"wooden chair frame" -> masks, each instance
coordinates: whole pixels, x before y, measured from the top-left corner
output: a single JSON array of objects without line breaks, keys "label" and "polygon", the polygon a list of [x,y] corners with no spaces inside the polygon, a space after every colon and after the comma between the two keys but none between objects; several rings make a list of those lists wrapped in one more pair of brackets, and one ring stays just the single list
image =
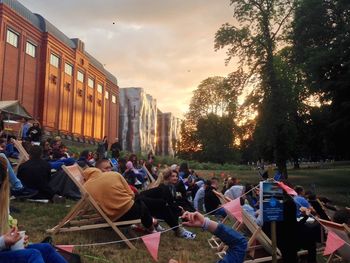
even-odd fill
[{"label": "wooden chair frame", "polygon": [[76,164],[71,166],[67,166],[63,165],[62,168],[66,173],[72,180],[79,189],[81,193],[81,198],[74,206],[70,211],[56,226],[52,228],[47,230],[47,233],[55,234],[61,232],[68,232],[84,230],[96,229],[100,228],[111,227],[118,236],[127,244],[129,248],[136,249],[134,245],[128,240],[118,227],[121,226],[128,226],[133,224],[137,224],[141,223],[141,219],[124,221],[113,222],[104,212],[93,198],[87,191],[83,185],[84,181],[82,173],[82,169]]},{"label": "wooden chair frame", "polygon": [[22,141],[17,140],[13,139],[11,139],[12,142],[17,150],[18,150],[19,154],[18,164],[14,169],[15,172],[17,172],[19,165],[29,160],[29,155],[25,149],[22,145]]}]

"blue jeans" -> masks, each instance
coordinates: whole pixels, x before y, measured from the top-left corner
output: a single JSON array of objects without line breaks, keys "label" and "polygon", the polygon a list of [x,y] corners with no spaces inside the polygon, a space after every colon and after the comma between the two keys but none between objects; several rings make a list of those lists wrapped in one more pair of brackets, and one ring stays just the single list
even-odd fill
[{"label": "blue jeans", "polygon": [[0,262],[3,263],[68,263],[60,254],[58,254],[55,250],[50,244],[44,243],[40,243],[34,244],[28,246],[24,249],[13,251],[8,251],[10,250],[0,252]]},{"label": "blue jeans", "polygon": [[21,182],[17,177],[8,159],[4,153],[0,153],[0,157],[4,158],[5,159],[7,163],[7,167],[9,176],[9,180],[11,185],[11,189],[15,190],[19,190],[19,189],[23,188],[23,186]]}]

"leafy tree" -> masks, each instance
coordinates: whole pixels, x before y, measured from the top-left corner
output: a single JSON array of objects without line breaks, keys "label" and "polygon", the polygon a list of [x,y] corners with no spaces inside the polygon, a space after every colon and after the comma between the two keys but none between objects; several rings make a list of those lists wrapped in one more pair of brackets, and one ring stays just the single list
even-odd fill
[{"label": "leafy tree", "polygon": [[314,124],[319,123],[319,114],[324,113],[324,119],[329,122],[324,128],[328,131],[321,136],[323,139],[319,143],[323,144],[323,149],[317,149],[322,153],[326,148],[329,155],[341,159],[346,159],[350,158],[350,139],[348,135],[350,128],[350,31],[350,2],[347,0],[300,0],[295,13],[295,19],[293,25],[293,36],[295,57],[300,67],[304,72],[306,81],[308,86],[314,94],[320,96],[322,105],[320,110],[314,110],[310,116],[315,117],[317,120],[309,122]]},{"label": "leafy tree", "polygon": [[197,127],[196,136],[199,142],[201,149],[201,161],[208,161],[215,162],[223,164],[231,159],[232,161],[233,135],[232,131],[233,129],[233,120],[228,116],[223,116],[221,117],[213,113],[211,113],[206,116],[202,117],[198,120]]},{"label": "leafy tree", "polygon": [[[275,161],[280,171],[287,178],[286,162],[288,147],[286,140],[287,126],[285,121],[288,114],[281,105],[287,105],[288,98],[284,91],[283,83],[279,82],[274,58],[277,51],[276,46],[283,41],[283,35],[281,34],[290,21],[294,8],[294,0],[231,0],[231,4],[234,8],[234,17],[237,21],[239,25],[224,24],[217,32],[215,38],[215,48],[218,49],[228,47],[227,56],[227,63],[234,57],[239,57],[239,68],[247,71],[246,80],[249,80],[254,75],[259,78],[262,97],[259,104],[259,117],[257,120],[257,126],[258,132],[256,138],[261,142],[265,143],[266,149],[261,152],[271,161]],[[265,138],[269,138],[268,142]]]}]

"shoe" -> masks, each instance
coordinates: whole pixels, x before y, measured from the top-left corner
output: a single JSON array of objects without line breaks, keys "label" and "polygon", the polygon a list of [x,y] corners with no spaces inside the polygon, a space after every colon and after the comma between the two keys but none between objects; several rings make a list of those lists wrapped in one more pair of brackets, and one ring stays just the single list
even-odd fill
[{"label": "shoe", "polygon": [[31,189],[24,187],[20,188],[22,189],[15,190],[11,190],[11,195],[15,196],[17,198],[30,198],[36,195],[37,195],[38,191],[36,190]]},{"label": "shoe", "polygon": [[197,235],[181,227],[179,227],[176,231],[176,236],[186,239],[191,240],[195,239],[196,236]]},{"label": "shoe", "polygon": [[157,232],[161,232],[167,230],[159,224],[158,223],[155,227],[155,229]]},{"label": "shoe", "polygon": [[52,199],[52,201],[51,199],[52,203],[57,203],[55,204],[60,203],[62,204],[66,202],[66,201],[65,197],[55,194]]},{"label": "shoe", "polygon": [[186,238],[184,239],[192,240],[196,238],[196,234],[193,233],[187,230],[184,230],[181,235],[181,237]]}]

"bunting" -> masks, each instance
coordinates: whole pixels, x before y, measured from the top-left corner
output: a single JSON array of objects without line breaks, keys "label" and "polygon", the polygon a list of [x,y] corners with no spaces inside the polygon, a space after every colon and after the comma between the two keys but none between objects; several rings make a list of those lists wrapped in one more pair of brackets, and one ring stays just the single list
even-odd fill
[{"label": "bunting", "polygon": [[158,252],[160,240],[160,232],[158,232],[147,235],[141,237],[146,247],[154,260],[158,262]]},{"label": "bunting", "polygon": [[297,196],[297,194],[294,189],[293,189],[286,185],[282,182],[277,182],[278,186],[281,188],[285,191],[286,191],[286,193],[292,196]]},{"label": "bunting", "polygon": [[328,255],[334,253],[334,252],[345,244],[345,241],[342,239],[337,235],[334,232],[330,231],[329,230],[327,237],[326,246],[324,251],[324,255]]},{"label": "bunting", "polygon": [[56,245],[56,247],[67,252],[72,253],[74,248],[74,245]]},{"label": "bunting", "polygon": [[241,223],[243,222],[242,212],[242,208],[240,202],[240,197],[239,197],[235,199],[223,205],[223,206],[227,212],[228,213],[235,218]]}]

